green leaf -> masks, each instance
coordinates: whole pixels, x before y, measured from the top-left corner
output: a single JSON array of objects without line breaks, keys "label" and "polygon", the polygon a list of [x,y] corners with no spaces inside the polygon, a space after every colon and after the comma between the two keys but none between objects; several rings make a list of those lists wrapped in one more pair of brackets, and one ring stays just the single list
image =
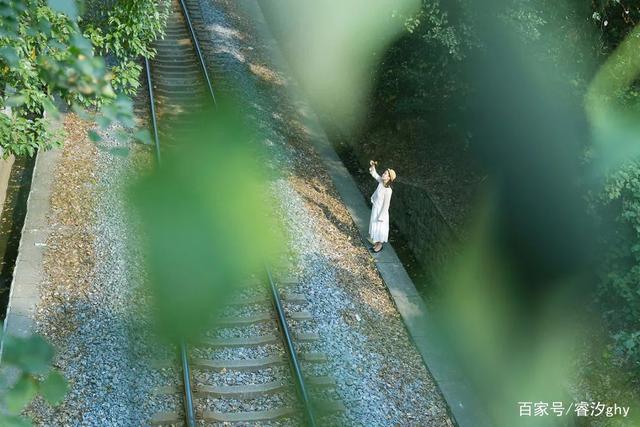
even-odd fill
[{"label": "green leaf", "polygon": [[10,107],[17,107],[22,105],[26,102],[27,98],[23,95],[14,95],[9,97],[8,97],[5,102],[5,106],[6,105]]},{"label": "green leaf", "polygon": [[51,31],[52,27],[50,22],[47,20],[40,20],[37,25],[38,31],[48,37],[51,35]]},{"label": "green leaf", "polygon": [[118,129],[117,129],[115,134],[116,140],[120,141],[121,142],[127,142],[131,139],[130,131],[120,128]]},{"label": "green leaf", "polygon": [[125,114],[121,114],[117,117],[121,125],[127,128],[134,128],[136,125],[133,114],[131,113],[123,113]]},{"label": "green leaf", "polygon": [[87,56],[91,56],[92,51],[92,47],[91,42],[84,37],[80,34],[77,33],[72,35],[72,51],[76,50],[86,55]]},{"label": "green leaf", "polygon": [[4,415],[0,414],[0,424],[4,427],[31,427],[32,423],[25,418],[20,416],[16,416]]},{"label": "green leaf", "polygon": [[84,120],[88,120],[90,119],[90,115],[89,114],[82,106],[75,103],[73,104],[72,104],[71,108],[76,114],[80,118]]},{"label": "green leaf", "polygon": [[12,67],[16,67],[18,65],[19,61],[19,57],[16,50],[13,47],[9,46],[5,46],[1,48],[0,49],[0,57],[4,58],[8,65]]},{"label": "green leaf", "polygon": [[138,129],[134,134],[134,138],[138,141],[142,143],[150,145],[153,143],[151,137],[150,132],[146,129]]},{"label": "green leaf", "polygon": [[116,96],[116,94],[113,89],[110,83],[109,85],[105,85],[102,89],[102,95],[108,98],[115,98]]},{"label": "green leaf", "polygon": [[37,393],[37,388],[32,378],[27,375],[23,375],[13,387],[6,393],[6,403],[9,413],[17,415],[23,410],[26,405],[30,403]]},{"label": "green leaf", "polygon": [[66,380],[60,372],[56,370],[51,372],[46,379],[39,384],[39,393],[52,405],[57,405],[63,401],[68,389],[68,385]]},{"label": "green leaf", "polygon": [[51,119],[56,120],[60,120],[62,119],[62,115],[58,109],[56,107],[48,98],[44,98],[41,102],[44,109]]},{"label": "green leaf", "polygon": [[101,111],[103,117],[111,121],[113,121],[117,120],[117,109],[114,102],[103,105]]},{"label": "green leaf", "polygon": [[26,338],[21,338],[10,336],[5,337],[3,353],[3,362],[16,366],[29,373],[36,374],[43,374],[47,372],[50,367],[54,354],[53,349],[42,337],[36,335]]},{"label": "green leaf", "polygon": [[112,119],[103,115],[100,115],[96,117],[96,121],[100,128],[104,130],[110,126],[112,122]]},{"label": "green leaf", "polygon": [[99,142],[103,139],[102,138],[97,132],[93,130],[89,130],[88,134],[89,138],[92,142]]},{"label": "green leaf", "polygon": [[7,4],[0,4],[0,17],[7,18],[15,17],[15,10]]},{"label": "green leaf", "polygon": [[48,0],[48,5],[54,10],[58,12],[63,13],[72,18],[77,18],[77,8],[74,0]]},{"label": "green leaf", "polygon": [[121,157],[125,157],[129,155],[130,149],[127,147],[114,147],[116,148],[111,148],[107,150],[110,153],[116,156]]}]

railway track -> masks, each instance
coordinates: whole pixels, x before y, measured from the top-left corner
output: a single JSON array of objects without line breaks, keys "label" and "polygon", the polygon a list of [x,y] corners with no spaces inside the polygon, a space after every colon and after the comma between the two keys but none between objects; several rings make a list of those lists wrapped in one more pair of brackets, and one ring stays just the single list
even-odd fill
[{"label": "railway track", "polygon": [[[265,265],[263,277],[253,279],[246,292],[234,299],[221,317],[216,318],[211,329],[197,342],[178,344],[178,359],[180,384],[170,384],[157,391],[159,395],[180,396],[181,404],[155,415],[150,423],[154,425],[205,425],[223,423],[301,425],[315,426],[319,417],[344,410],[342,403],[335,398],[335,383],[328,375],[305,375],[303,366],[313,368],[314,373],[321,372],[328,357],[311,349],[320,338],[317,333],[297,332],[290,324],[299,326],[312,321],[311,315],[302,308],[309,303],[304,296],[289,292],[282,295],[275,277],[269,266]],[[193,0],[173,0],[165,38],[156,43],[157,55],[153,62],[145,61],[153,132],[158,163],[161,163],[163,153],[178,146],[171,133],[171,122],[189,120],[190,114],[209,107],[217,102],[197,34],[203,27],[198,2]]]}]

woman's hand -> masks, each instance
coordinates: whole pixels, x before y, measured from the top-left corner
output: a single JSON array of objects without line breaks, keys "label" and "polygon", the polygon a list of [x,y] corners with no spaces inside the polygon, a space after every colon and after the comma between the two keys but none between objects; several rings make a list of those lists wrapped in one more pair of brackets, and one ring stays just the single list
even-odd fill
[{"label": "woman's hand", "polygon": [[377,164],[377,162],[373,160],[370,160],[370,165],[371,167],[375,167]]}]

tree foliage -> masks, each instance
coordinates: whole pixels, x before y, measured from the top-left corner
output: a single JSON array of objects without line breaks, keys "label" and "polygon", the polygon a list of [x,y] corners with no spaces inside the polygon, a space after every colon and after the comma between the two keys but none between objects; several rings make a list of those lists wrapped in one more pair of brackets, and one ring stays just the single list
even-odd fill
[{"label": "tree foliage", "polygon": [[592,203],[596,207],[604,230],[609,227],[609,232],[601,233],[602,255],[604,259],[603,267],[599,272],[599,286],[597,292],[597,303],[604,308],[604,317],[611,331],[612,340],[611,353],[622,364],[636,372],[640,369],[640,286],[638,280],[640,276],[640,161],[632,161],[615,171],[609,176],[604,189]]},{"label": "tree foliage", "polygon": [[[63,101],[79,112],[88,107],[101,108],[99,125],[106,127],[114,120],[119,120],[128,128],[134,127],[131,101],[115,91],[131,95],[138,86],[140,67],[136,62],[140,55],[152,55],[151,42],[161,35],[166,15],[154,1],[133,1],[116,3],[108,12],[106,21],[79,20],[86,25],[86,37],[78,24],[76,3],[71,0],[0,0],[0,83],[0,144],[5,158],[9,155],[33,155],[37,149],[47,149],[61,145],[62,135],[55,125],[60,116],[58,101]],[[117,59],[112,71],[107,70],[104,59],[94,54],[96,48],[100,54],[113,53]]]},{"label": "tree foliage", "polygon": [[165,1],[157,2],[152,1],[116,0],[112,6],[106,9],[90,5],[90,9],[97,12],[87,16],[81,23],[84,27],[84,34],[92,43],[99,55],[113,54],[118,61],[110,70],[112,74],[111,83],[116,91],[121,91],[129,95],[134,95],[139,86],[139,79],[142,68],[139,62],[140,57],[152,58],[155,54],[155,50],[151,47],[151,43],[162,36],[164,27],[168,14],[169,3]]},{"label": "tree foliage", "polygon": [[1,0],[0,5],[3,18],[0,24],[0,59],[2,63],[0,67],[1,94],[0,133],[0,143],[5,157],[10,154],[23,155],[33,155],[38,148],[47,149],[61,144],[60,134],[55,132],[52,120],[56,118],[58,111],[54,104],[54,95],[80,105],[107,99],[114,99],[115,95],[109,83],[103,61],[93,55],[90,43],[81,36],[74,19],[51,8],[44,1],[13,1]]}]

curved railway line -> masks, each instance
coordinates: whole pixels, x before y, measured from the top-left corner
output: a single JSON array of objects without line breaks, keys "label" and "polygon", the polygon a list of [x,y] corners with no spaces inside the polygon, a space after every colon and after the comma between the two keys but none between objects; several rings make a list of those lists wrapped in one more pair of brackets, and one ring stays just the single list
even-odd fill
[{"label": "curved railway line", "polygon": [[[292,293],[281,294],[276,280],[269,266],[265,265],[263,278],[255,281],[264,286],[255,288],[250,295],[239,295],[231,304],[231,315],[216,319],[213,331],[208,331],[203,338],[194,343],[182,343],[178,345],[181,384],[164,387],[157,393],[181,396],[182,406],[166,412],[156,414],[150,422],[154,425],[206,425],[220,423],[277,423],[283,419],[290,419],[294,423],[315,426],[319,417],[344,410],[342,403],[335,398],[335,383],[330,377],[322,375],[312,376],[303,374],[302,364],[323,364],[327,359],[324,354],[311,351],[300,351],[303,345],[320,340],[316,333],[296,333],[289,323],[312,321],[311,314],[299,308],[309,303],[303,296]],[[152,62],[145,60],[150,106],[152,132],[155,142],[157,161],[161,164],[162,152],[180,145],[172,137],[169,126],[162,125],[178,118],[182,121],[190,119],[188,113],[215,105],[216,99],[197,34],[203,27],[198,3],[194,0],[173,0],[165,38],[156,43],[157,55]],[[259,410],[222,411],[211,408],[211,402],[227,399],[235,403],[226,406],[244,408],[238,401],[261,398],[266,404]],[[227,356],[242,348],[256,350],[262,357]],[[224,373],[229,381],[221,384],[206,381],[217,377],[209,372]],[[259,376],[246,374],[269,371],[270,381],[255,381]],[[285,393],[288,397],[272,399],[277,393]],[[222,358],[213,356],[217,350],[226,356]],[[218,332],[233,329],[237,335]],[[326,399],[313,398],[315,392]]]}]

